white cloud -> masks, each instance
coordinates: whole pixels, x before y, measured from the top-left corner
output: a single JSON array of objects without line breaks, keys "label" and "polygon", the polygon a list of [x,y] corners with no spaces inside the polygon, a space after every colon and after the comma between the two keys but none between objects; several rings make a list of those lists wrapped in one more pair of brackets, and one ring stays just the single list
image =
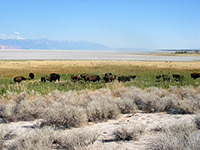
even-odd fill
[{"label": "white cloud", "polygon": [[18,32],[14,32],[15,35],[20,35],[20,33]]},{"label": "white cloud", "polygon": [[0,34],[0,37],[6,37],[8,35],[4,34]]},{"label": "white cloud", "polygon": [[15,35],[12,35],[0,34],[0,39],[19,39],[17,40],[26,39],[20,36],[18,35],[20,34]]}]

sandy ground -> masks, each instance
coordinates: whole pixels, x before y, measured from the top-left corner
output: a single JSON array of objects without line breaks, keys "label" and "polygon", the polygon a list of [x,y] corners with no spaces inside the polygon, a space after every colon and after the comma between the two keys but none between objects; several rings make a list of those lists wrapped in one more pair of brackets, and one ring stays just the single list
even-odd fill
[{"label": "sandy ground", "polygon": [[[125,150],[123,149],[130,150],[142,150],[144,149],[146,144],[159,132],[155,130],[165,126],[170,125],[187,122],[187,123],[191,123],[196,115],[192,115],[188,114],[186,115],[172,114],[174,115],[163,113],[144,113],[140,112],[133,115],[132,114],[120,115],[118,119],[114,120],[108,120],[107,122],[97,123],[88,123],[90,124],[82,128],[82,129],[86,129],[92,131],[98,132],[99,136],[96,142],[86,148],[82,148],[91,150],[95,149],[100,150],[116,150],[114,149],[121,150]],[[141,124],[146,126],[145,132],[141,135],[137,141],[120,141],[118,142],[113,140],[112,132],[121,127],[121,125],[129,126],[133,126],[137,124]],[[38,125],[42,120],[37,120],[29,122],[22,121],[24,122],[14,122],[7,124],[0,124],[0,127],[5,126],[12,132],[19,136],[22,134],[26,134],[27,133],[31,131],[29,130],[34,130],[34,127]],[[9,141],[5,141],[6,146],[7,145],[13,141],[11,140]]]}]

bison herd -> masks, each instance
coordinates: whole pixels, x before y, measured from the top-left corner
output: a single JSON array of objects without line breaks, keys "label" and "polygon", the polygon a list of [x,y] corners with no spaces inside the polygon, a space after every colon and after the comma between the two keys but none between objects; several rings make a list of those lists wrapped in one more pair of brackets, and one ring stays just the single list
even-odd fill
[{"label": "bison herd", "polygon": [[22,76],[18,76],[14,78],[14,82],[16,83],[20,83],[23,79],[24,80],[30,79],[28,80],[33,79],[34,79],[34,73],[30,72],[32,73],[29,73],[29,77],[31,78],[26,78]]},{"label": "bison herd", "polygon": [[[74,81],[84,80],[85,81],[90,81],[94,82],[102,80],[101,79],[99,75],[94,75],[90,76],[86,73],[82,73],[84,74],[71,75],[71,80]],[[51,81],[49,82],[56,81],[60,81],[60,75],[56,73],[52,73],[48,76],[41,77],[41,82],[42,82]],[[14,78],[14,82],[16,83],[20,83],[23,80],[29,80],[34,79],[34,73],[30,72],[32,73],[29,73],[29,78],[24,77],[22,76],[18,76]],[[111,82],[115,80],[116,80],[116,75],[114,75],[111,73],[105,73],[103,79],[106,83]],[[119,82],[124,82],[131,81],[132,78],[134,80],[136,77],[136,75],[131,75],[129,76],[118,76],[118,78],[117,78]],[[156,81],[158,82],[163,81],[170,81],[170,76],[165,74],[161,75],[157,75],[156,77]],[[182,80],[184,76],[182,75],[176,74],[172,74],[172,78],[176,81],[180,81]],[[192,73],[190,74],[191,78],[195,79],[200,78],[200,73]]]},{"label": "bison herd", "polygon": [[50,81],[50,82],[58,80],[59,82],[60,80],[60,75],[55,73],[52,73],[48,76],[41,77],[41,81],[43,82]]}]

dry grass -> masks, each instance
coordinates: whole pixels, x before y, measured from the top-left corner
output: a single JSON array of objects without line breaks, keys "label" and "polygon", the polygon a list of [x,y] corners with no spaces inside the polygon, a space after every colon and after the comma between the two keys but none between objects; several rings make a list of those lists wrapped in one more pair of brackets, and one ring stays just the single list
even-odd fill
[{"label": "dry grass", "polygon": [[200,149],[200,131],[195,128],[195,126],[190,124],[181,123],[181,124],[171,126],[163,128],[161,133],[159,133],[156,137],[151,140],[151,143],[146,146],[147,148],[145,149],[150,150],[196,150]]},{"label": "dry grass", "polygon": [[5,75],[6,76],[11,76],[20,74],[25,75],[26,72],[31,71],[37,73],[49,73],[53,72],[64,73],[78,73],[83,70],[87,72],[91,72],[93,70],[107,66],[113,66],[117,67],[119,66],[123,66],[127,68],[134,66],[139,67],[151,69],[165,69],[186,70],[198,70],[200,69],[199,64],[199,62],[174,62],[154,61],[118,61],[112,60],[114,61],[100,60],[72,60],[74,61],[66,60],[47,60],[43,61],[35,60],[26,60],[22,61],[0,61],[0,73]]},{"label": "dry grass", "polygon": [[107,99],[101,99],[99,100],[95,100],[89,103],[88,104],[86,111],[87,111],[88,121],[100,121],[105,120],[112,119],[116,118],[118,114],[120,114],[119,108],[117,106],[113,101],[111,98],[111,100]]},{"label": "dry grass", "polygon": [[139,136],[143,133],[144,133],[146,127],[142,124],[135,124],[131,126],[123,125],[122,124],[120,128],[115,130],[112,135],[113,135],[115,141],[127,141],[134,140],[134,141],[138,139]]},{"label": "dry grass", "polygon": [[8,146],[8,150],[45,150],[62,149],[73,150],[77,149],[81,147],[85,147],[93,143],[97,140],[99,134],[95,132],[91,132],[88,130],[74,129],[69,131],[59,130],[54,130],[53,128],[49,127],[45,127],[39,129],[31,130],[28,132],[23,134],[19,137],[17,138]]},{"label": "dry grass", "polygon": [[73,150],[77,149],[81,147],[87,147],[89,145],[94,143],[97,139],[99,135],[97,132],[91,131],[84,129],[74,129],[63,133],[62,130],[59,134],[59,131],[56,135],[55,133],[54,142],[55,142],[57,146],[56,148],[59,149],[66,149]]},{"label": "dry grass", "polygon": [[[12,93],[8,93],[11,95],[9,97],[2,97],[0,100],[1,103],[0,108],[0,112],[1,122],[9,122],[22,120],[26,121],[28,120],[43,119],[46,125],[52,126],[56,128],[66,128],[77,127],[85,125],[88,121],[92,121],[96,122],[117,118],[119,114],[132,113],[134,114],[138,109],[143,111],[152,113],[155,112],[165,112],[173,114],[191,114],[200,112],[200,89],[196,88],[189,86],[191,87],[183,87],[179,88],[175,87],[171,87],[170,89],[165,89],[153,87],[142,89],[134,87],[121,88],[112,90],[108,89],[102,89],[94,91],[89,90],[62,92],[57,90],[44,96],[34,93],[29,94],[25,92],[19,94],[13,93],[13,100],[12,97]],[[8,102],[7,98],[10,100]]]},{"label": "dry grass", "polygon": [[44,124],[52,126],[56,128],[65,128],[78,127],[82,125],[86,124],[87,121],[87,117],[84,109],[80,107],[76,107],[68,105],[64,105],[61,103],[55,102],[48,106],[46,106],[46,108],[41,116],[41,118],[43,118],[45,119]]}]

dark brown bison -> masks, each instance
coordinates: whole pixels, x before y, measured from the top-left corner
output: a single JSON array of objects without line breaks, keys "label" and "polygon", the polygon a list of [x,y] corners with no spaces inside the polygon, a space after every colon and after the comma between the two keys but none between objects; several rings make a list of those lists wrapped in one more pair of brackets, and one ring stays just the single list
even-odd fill
[{"label": "dark brown bison", "polygon": [[95,81],[100,81],[100,76],[98,75],[94,75],[92,76],[88,76],[88,80],[90,81],[97,82]]},{"label": "dark brown bison", "polygon": [[104,77],[103,76],[103,80],[106,82],[110,82],[111,80],[111,82],[115,80],[116,79],[116,75],[108,75]]},{"label": "dark brown bison", "polygon": [[160,79],[161,77],[161,75],[157,75],[156,78],[156,79]]},{"label": "dark brown bison", "polygon": [[191,74],[191,78],[196,79],[196,78],[200,78],[200,73],[191,73],[190,76]]},{"label": "dark brown bison", "polygon": [[119,76],[118,79],[119,82],[126,82],[131,80],[130,76]]},{"label": "dark brown bison", "polygon": [[182,80],[184,76],[182,75],[176,74],[172,74],[173,79],[177,81],[181,81]]},{"label": "dark brown bison", "polygon": [[163,81],[170,81],[170,76],[168,75],[162,75]]},{"label": "dark brown bison", "polygon": [[51,73],[50,76],[50,82],[58,80],[59,82],[60,80],[60,75],[55,73]]},{"label": "dark brown bison", "polygon": [[129,77],[134,80],[136,77],[136,75],[130,75]]},{"label": "dark brown bison", "polygon": [[41,81],[43,82],[50,81],[50,76],[43,76],[45,77],[41,77]]},{"label": "dark brown bison", "polygon": [[22,76],[18,76],[14,78],[14,79],[15,84],[16,82],[20,83],[22,80],[26,80],[26,78]]},{"label": "dark brown bison", "polygon": [[81,76],[79,75],[72,75],[71,78],[72,81],[79,81],[81,78]]},{"label": "dark brown bison", "polygon": [[109,72],[105,73],[105,77],[109,75],[112,75],[112,73],[107,73]]},{"label": "dark brown bison", "polygon": [[157,80],[158,78],[157,82],[161,81],[159,80],[162,79],[164,81],[170,81],[170,76],[168,75],[157,75],[156,78]]},{"label": "dark brown bison", "polygon": [[50,82],[58,80],[59,82],[60,80],[60,75],[55,73],[51,73],[53,74],[50,74],[50,76],[47,76],[41,77],[41,81],[43,82],[50,81]]},{"label": "dark brown bison", "polygon": [[29,73],[29,75],[30,79],[34,79],[34,73],[30,72],[32,73]]},{"label": "dark brown bison", "polygon": [[89,79],[89,75],[87,73],[83,73],[82,75],[81,73],[81,78],[85,80],[86,81],[90,80]]}]

